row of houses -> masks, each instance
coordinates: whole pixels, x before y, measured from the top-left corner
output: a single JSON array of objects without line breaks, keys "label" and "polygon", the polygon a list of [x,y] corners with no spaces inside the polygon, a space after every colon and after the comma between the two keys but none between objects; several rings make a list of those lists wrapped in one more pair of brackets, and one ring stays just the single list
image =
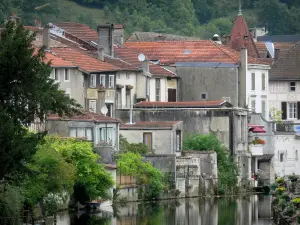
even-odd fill
[{"label": "row of houses", "polygon": [[[119,150],[119,138],[120,134],[132,142],[143,142],[156,154],[170,154],[181,155],[183,138],[190,133],[215,133],[229,149],[231,154],[236,157],[240,170],[240,180],[250,180],[253,173],[262,172],[266,183],[272,182],[274,174],[285,175],[297,172],[298,166],[294,162],[298,160],[296,125],[300,117],[299,82],[298,68],[299,54],[299,45],[296,41],[282,42],[278,40],[262,40],[251,33],[241,13],[236,18],[229,40],[224,44],[216,34],[210,41],[171,35],[158,35],[143,33],[134,33],[124,43],[124,25],[114,24],[99,25],[96,31],[85,25],[72,22],[64,22],[24,28],[38,32],[34,44],[37,49],[44,46],[46,53],[46,62],[50,61],[53,69],[51,76],[66,94],[80,103],[85,111],[83,115],[70,118],[53,115],[49,116],[46,129],[51,133],[74,137],[84,137],[94,142],[96,148],[106,164],[114,164],[114,152]],[[273,109],[280,111],[281,118],[280,124],[274,123],[270,113]],[[260,137],[267,143],[263,146],[255,146],[250,144],[254,137]],[[38,124],[33,124],[36,129]]]}]

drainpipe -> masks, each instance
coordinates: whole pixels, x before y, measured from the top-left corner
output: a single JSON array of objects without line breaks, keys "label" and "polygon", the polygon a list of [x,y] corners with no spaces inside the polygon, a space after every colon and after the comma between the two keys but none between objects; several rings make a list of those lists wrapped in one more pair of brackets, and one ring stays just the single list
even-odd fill
[{"label": "drainpipe", "polygon": [[129,124],[133,124],[133,111],[132,106],[131,104],[130,111],[130,120]]}]

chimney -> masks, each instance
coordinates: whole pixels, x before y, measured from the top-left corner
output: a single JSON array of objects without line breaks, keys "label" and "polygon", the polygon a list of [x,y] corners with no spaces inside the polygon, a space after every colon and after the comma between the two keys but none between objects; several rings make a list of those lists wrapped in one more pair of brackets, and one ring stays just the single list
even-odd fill
[{"label": "chimney", "polygon": [[48,24],[43,27],[42,36],[42,43],[46,50],[50,48],[50,27]]},{"label": "chimney", "polygon": [[280,49],[276,48],[274,54],[274,59],[277,60],[279,59],[280,55]]},{"label": "chimney", "polygon": [[247,90],[246,83],[246,79],[248,63],[247,49],[245,48],[241,48],[240,53],[240,63],[238,75],[238,106],[241,107],[245,107],[247,104],[246,94]]},{"label": "chimney", "polygon": [[150,71],[149,64],[149,60],[150,59],[146,58],[145,59],[142,63],[143,74],[144,73],[146,76]]},{"label": "chimney", "polygon": [[216,35],[213,35],[212,41],[213,41],[218,44],[222,44],[221,40],[218,34],[214,34]]},{"label": "chimney", "polygon": [[122,24],[116,24],[118,25],[114,25],[114,43],[122,46],[124,42],[124,25]]},{"label": "chimney", "polygon": [[104,49],[103,48],[99,46],[99,45],[98,43],[97,51],[97,55],[99,60],[104,61]]},{"label": "chimney", "polygon": [[114,57],[114,51],[113,47],[114,39],[114,25],[112,24],[108,25],[99,25],[97,29],[98,33],[98,45],[100,49],[103,49],[103,54],[107,55],[111,57]]}]

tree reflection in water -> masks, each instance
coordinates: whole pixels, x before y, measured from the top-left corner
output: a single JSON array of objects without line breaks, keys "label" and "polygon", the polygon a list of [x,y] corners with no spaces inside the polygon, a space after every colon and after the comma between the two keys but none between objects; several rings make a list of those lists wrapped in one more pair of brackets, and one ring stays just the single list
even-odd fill
[{"label": "tree reflection in water", "polygon": [[95,214],[84,213],[78,217],[75,212],[70,214],[71,221],[70,225],[109,225],[111,224],[111,220],[110,218],[100,217]]}]

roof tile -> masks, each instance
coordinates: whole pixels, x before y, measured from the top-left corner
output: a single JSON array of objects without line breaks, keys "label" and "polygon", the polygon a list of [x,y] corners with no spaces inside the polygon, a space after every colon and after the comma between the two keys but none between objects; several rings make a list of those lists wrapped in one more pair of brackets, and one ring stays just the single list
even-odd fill
[{"label": "roof tile", "polygon": [[120,120],[109,117],[102,114],[98,114],[90,112],[85,111],[81,113],[83,114],[78,115],[68,116],[61,116],[61,117],[57,114],[52,114],[48,115],[47,120],[51,120],[58,121],[56,120],[63,121],[87,121],[94,122],[113,123],[120,123]]},{"label": "roof tile", "polygon": [[142,101],[138,103],[133,107],[138,108],[217,108],[221,107],[225,105],[231,107],[229,106],[233,106],[231,104],[225,101],[221,100],[217,100],[215,101],[201,101],[181,102],[152,102]]},{"label": "roof tile", "polygon": [[77,66],[82,69],[88,72],[97,72],[114,71],[118,71],[120,68],[106,62],[104,62],[90,56],[79,51],[77,51],[71,48],[52,48],[51,50],[52,54],[55,54],[66,60],[70,61]]},{"label": "roof tile", "polygon": [[145,129],[154,128],[167,129],[171,129],[173,126],[174,125],[182,121],[141,121],[133,124],[122,124],[120,125],[120,129]]}]

